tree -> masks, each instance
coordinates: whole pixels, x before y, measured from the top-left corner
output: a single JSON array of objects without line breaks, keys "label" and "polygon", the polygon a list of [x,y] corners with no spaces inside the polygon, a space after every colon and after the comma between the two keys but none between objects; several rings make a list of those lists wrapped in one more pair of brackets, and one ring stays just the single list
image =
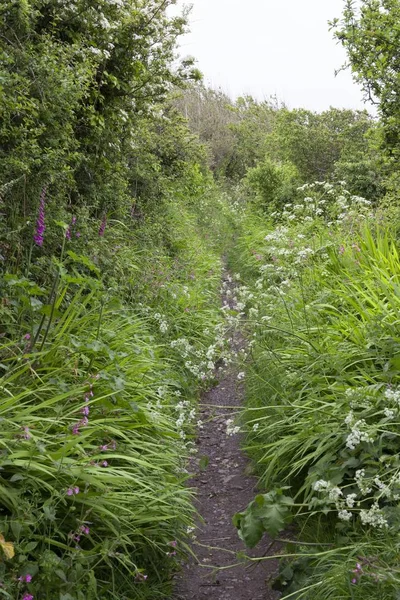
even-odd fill
[{"label": "tree", "polygon": [[368,152],[368,142],[366,138],[366,134],[374,123],[366,111],[343,110],[332,108],[321,113],[317,113],[303,109],[290,110],[283,108],[277,112],[273,132],[266,137],[265,147],[268,155],[272,160],[293,163],[297,168],[301,179],[305,182],[330,179],[334,176],[336,163],[344,157],[350,157],[359,152],[364,153]]},{"label": "tree", "polygon": [[347,0],[342,19],[337,19],[331,23],[337,38],[343,45],[347,52],[354,78],[363,88],[366,100],[378,105],[383,127],[383,146],[396,163],[400,157],[400,0],[361,0],[361,3],[353,0]]},{"label": "tree", "polygon": [[140,144],[140,132],[146,117],[151,123],[153,113],[162,114],[172,88],[199,75],[189,58],[176,66],[175,55],[177,38],[185,31],[185,16],[170,18],[166,10],[175,0],[71,0],[67,2],[52,0],[3,0],[0,9],[0,198],[6,204],[9,229],[20,226],[35,211],[42,188],[47,186],[47,196],[56,208],[87,205],[94,214],[117,209],[125,203],[131,182],[131,156]]}]

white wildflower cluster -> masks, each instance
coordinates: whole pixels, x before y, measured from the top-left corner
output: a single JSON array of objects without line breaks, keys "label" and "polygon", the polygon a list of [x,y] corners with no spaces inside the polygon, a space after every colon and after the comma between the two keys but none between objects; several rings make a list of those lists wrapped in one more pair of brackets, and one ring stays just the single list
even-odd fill
[{"label": "white wildflower cluster", "polygon": [[334,224],[342,224],[347,220],[356,217],[366,218],[371,209],[371,202],[359,196],[353,195],[345,188],[347,183],[341,182],[335,186],[327,182],[319,181],[310,184],[306,184],[297,189],[298,191],[306,196],[301,200],[297,200],[292,204],[286,204],[280,217],[286,219],[288,223],[300,223],[306,225],[311,225],[319,219],[324,219],[330,226]]},{"label": "white wildflower cluster", "polygon": [[382,510],[377,502],[376,502],[367,510],[364,509],[360,511],[359,516],[361,521],[363,525],[369,525],[375,528],[383,529],[388,527],[388,523],[386,519],[383,514]]},{"label": "white wildflower cluster", "polygon": [[228,436],[232,436],[237,434],[240,432],[240,428],[239,426],[235,426],[234,421],[233,419],[228,419],[226,422],[226,433]]},{"label": "white wildflower cluster", "polygon": [[[382,510],[379,506],[378,501],[375,501],[369,509],[363,509],[357,512],[352,512],[355,506],[360,506],[360,500],[357,493],[352,493],[345,495],[342,489],[325,480],[318,480],[313,485],[313,490],[323,494],[326,502],[334,504],[338,512],[338,518],[345,522],[349,522],[354,516],[358,515],[362,523],[377,528],[387,527],[387,523]],[[365,474],[365,470],[360,470],[356,472],[356,481],[363,496],[373,491],[364,480]],[[377,482],[381,485],[381,481]]]},{"label": "white wildflower cluster", "polygon": [[355,481],[362,495],[365,496],[371,493],[372,491],[372,487],[370,487],[369,481],[370,480],[366,479],[366,474],[365,469],[360,469],[356,471],[355,476]]},{"label": "white wildflower cluster", "polygon": [[164,334],[168,332],[169,326],[165,316],[157,312],[153,314],[153,318],[159,323],[159,326],[160,332]]},{"label": "white wildflower cluster", "polygon": [[373,437],[368,430],[369,428],[365,420],[364,419],[360,419],[354,422],[354,415],[352,411],[351,411],[344,421],[346,425],[352,429],[346,440],[346,445],[350,450],[354,450],[361,442],[373,442],[374,438]]},{"label": "white wildflower cluster", "polygon": [[398,407],[400,407],[400,387],[394,389],[393,388],[389,388],[386,390],[384,395],[386,400],[390,401]]},{"label": "white wildflower cluster", "polygon": [[192,406],[189,400],[181,400],[175,405],[175,409],[178,414],[178,418],[176,420],[176,426],[178,430],[180,438],[185,441],[186,435],[187,428],[193,424],[196,418],[196,410]]}]

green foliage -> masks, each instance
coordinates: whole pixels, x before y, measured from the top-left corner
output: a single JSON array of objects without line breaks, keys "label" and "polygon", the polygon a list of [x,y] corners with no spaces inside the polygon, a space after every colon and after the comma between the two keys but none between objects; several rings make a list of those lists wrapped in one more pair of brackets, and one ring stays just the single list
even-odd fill
[{"label": "green foliage", "polygon": [[246,177],[245,182],[255,194],[257,206],[266,212],[273,210],[281,210],[286,203],[292,201],[300,181],[297,169],[293,164],[277,164],[273,162],[267,157],[264,161],[260,163],[255,167],[248,170]]},{"label": "green foliage", "polygon": [[[190,490],[186,487],[188,454],[193,451],[197,392],[213,378],[213,362],[224,353],[224,325],[219,312],[220,242],[230,237],[234,212],[196,172],[196,184],[203,195],[185,198],[188,187],[176,185],[176,196],[145,216],[140,224],[130,225],[109,218],[101,236],[87,234],[89,239],[64,238],[62,258],[48,258],[47,235],[53,227],[49,219],[43,248],[36,250],[38,259],[22,272],[5,272],[1,279],[0,332],[1,442],[0,530],[8,546],[0,546],[3,596],[11,598],[20,597],[27,590],[38,600],[51,597],[78,599],[164,598],[169,593],[171,574],[177,567],[172,544],[181,556],[187,548],[187,528],[192,525],[193,513]],[[33,577],[31,582],[22,581],[27,574]],[[56,226],[63,236],[65,227]],[[15,556],[3,554],[11,549]]]},{"label": "green foliage", "polygon": [[303,182],[308,182],[316,180],[326,180],[332,178],[336,163],[341,160],[354,160],[355,155],[365,158],[365,154],[368,150],[368,144],[365,135],[372,126],[372,121],[366,112],[347,110],[331,109],[319,114],[303,109],[290,110],[283,108],[277,113],[274,127],[272,133],[267,137],[265,142],[267,153],[272,159],[291,163],[296,166]]},{"label": "green foliage", "polygon": [[[277,586],[287,597],[306,598],[370,597],[391,598],[398,583],[395,547],[398,541],[400,523],[398,509],[400,466],[398,456],[399,436],[398,285],[400,270],[396,231],[384,214],[371,212],[372,203],[352,194],[342,186],[319,183],[304,186],[298,191],[305,197],[280,213],[277,227],[268,226],[264,219],[248,216],[231,260],[233,268],[240,273],[243,284],[236,294],[246,308],[253,337],[250,343],[252,361],[246,363],[247,406],[243,418],[248,450],[256,464],[262,487],[280,493],[283,486],[290,486],[293,505],[290,512],[298,526],[295,542],[289,544]],[[255,501],[235,518],[241,537],[252,547],[266,531],[273,535],[284,526],[283,515],[279,522],[279,511],[271,513],[272,523],[263,521],[263,513]]]},{"label": "green foliage", "polygon": [[256,496],[255,500],[250,503],[245,512],[237,513],[234,518],[234,523],[238,530],[240,538],[245,542],[248,547],[253,548],[258,544],[265,531],[272,537],[276,537],[291,521],[291,507],[294,501],[290,497],[283,495],[283,490],[278,489],[266,494]]},{"label": "green foliage", "polygon": [[[189,60],[173,68],[176,39],[184,30],[185,18],[168,18],[167,10],[171,2],[124,0],[112,2],[105,0],[74,0],[62,6],[56,1],[36,0],[30,3],[8,0],[1,5],[0,46],[1,59],[0,116],[0,201],[6,217],[1,235],[14,235],[5,245],[28,254],[39,197],[43,188],[47,187],[47,199],[58,212],[57,219],[69,222],[68,214],[85,208],[91,216],[101,219],[104,213],[125,216],[138,197],[165,195],[168,191],[167,180],[184,175],[185,164],[200,160],[196,145],[167,100],[172,87],[196,76]],[[22,237],[21,248],[16,246]]]},{"label": "green foliage", "polygon": [[400,31],[399,27],[400,7],[398,0],[362,0],[359,4],[353,0],[347,0],[345,9],[341,20],[337,19],[332,23],[336,36],[346,49],[353,75],[357,82],[361,83],[367,100],[378,104],[383,126],[384,136],[384,146],[397,164],[399,149],[399,141],[400,105],[398,99],[399,92],[398,63],[398,51],[400,43]]}]

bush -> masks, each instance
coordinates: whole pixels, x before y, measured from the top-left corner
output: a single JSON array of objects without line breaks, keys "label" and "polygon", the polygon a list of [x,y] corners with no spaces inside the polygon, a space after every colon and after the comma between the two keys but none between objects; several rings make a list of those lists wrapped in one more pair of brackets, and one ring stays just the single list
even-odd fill
[{"label": "bush", "polygon": [[277,164],[267,158],[262,163],[248,171],[245,182],[255,195],[257,205],[264,211],[279,210],[283,208],[284,204],[291,201],[299,184],[299,179],[297,170],[295,166],[291,164]]}]

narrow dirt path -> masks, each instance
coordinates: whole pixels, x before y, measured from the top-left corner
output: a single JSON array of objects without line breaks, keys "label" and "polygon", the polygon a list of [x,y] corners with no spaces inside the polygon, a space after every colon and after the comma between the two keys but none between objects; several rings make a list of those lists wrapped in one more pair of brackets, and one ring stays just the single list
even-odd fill
[{"label": "narrow dirt path", "polygon": [[[250,465],[240,448],[241,434],[227,435],[227,420],[235,417],[243,402],[244,386],[238,379],[239,367],[231,366],[222,374],[216,387],[204,394],[200,407],[204,427],[200,431],[198,441],[198,457],[192,467],[197,473],[189,484],[196,489],[197,498],[196,506],[201,517],[192,547],[196,558],[191,558],[176,578],[174,600],[275,600],[280,597],[278,593],[271,590],[267,582],[278,568],[274,560],[250,564],[241,560],[236,554],[244,552],[254,557],[260,557],[267,553],[271,555],[276,553],[277,547],[271,547],[271,541],[266,538],[255,551],[249,552],[240,540],[232,523],[233,515],[247,506],[256,494],[257,478],[246,474]],[[239,351],[246,343],[240,333],[236,333],[232,341],[233,349]]]}]

